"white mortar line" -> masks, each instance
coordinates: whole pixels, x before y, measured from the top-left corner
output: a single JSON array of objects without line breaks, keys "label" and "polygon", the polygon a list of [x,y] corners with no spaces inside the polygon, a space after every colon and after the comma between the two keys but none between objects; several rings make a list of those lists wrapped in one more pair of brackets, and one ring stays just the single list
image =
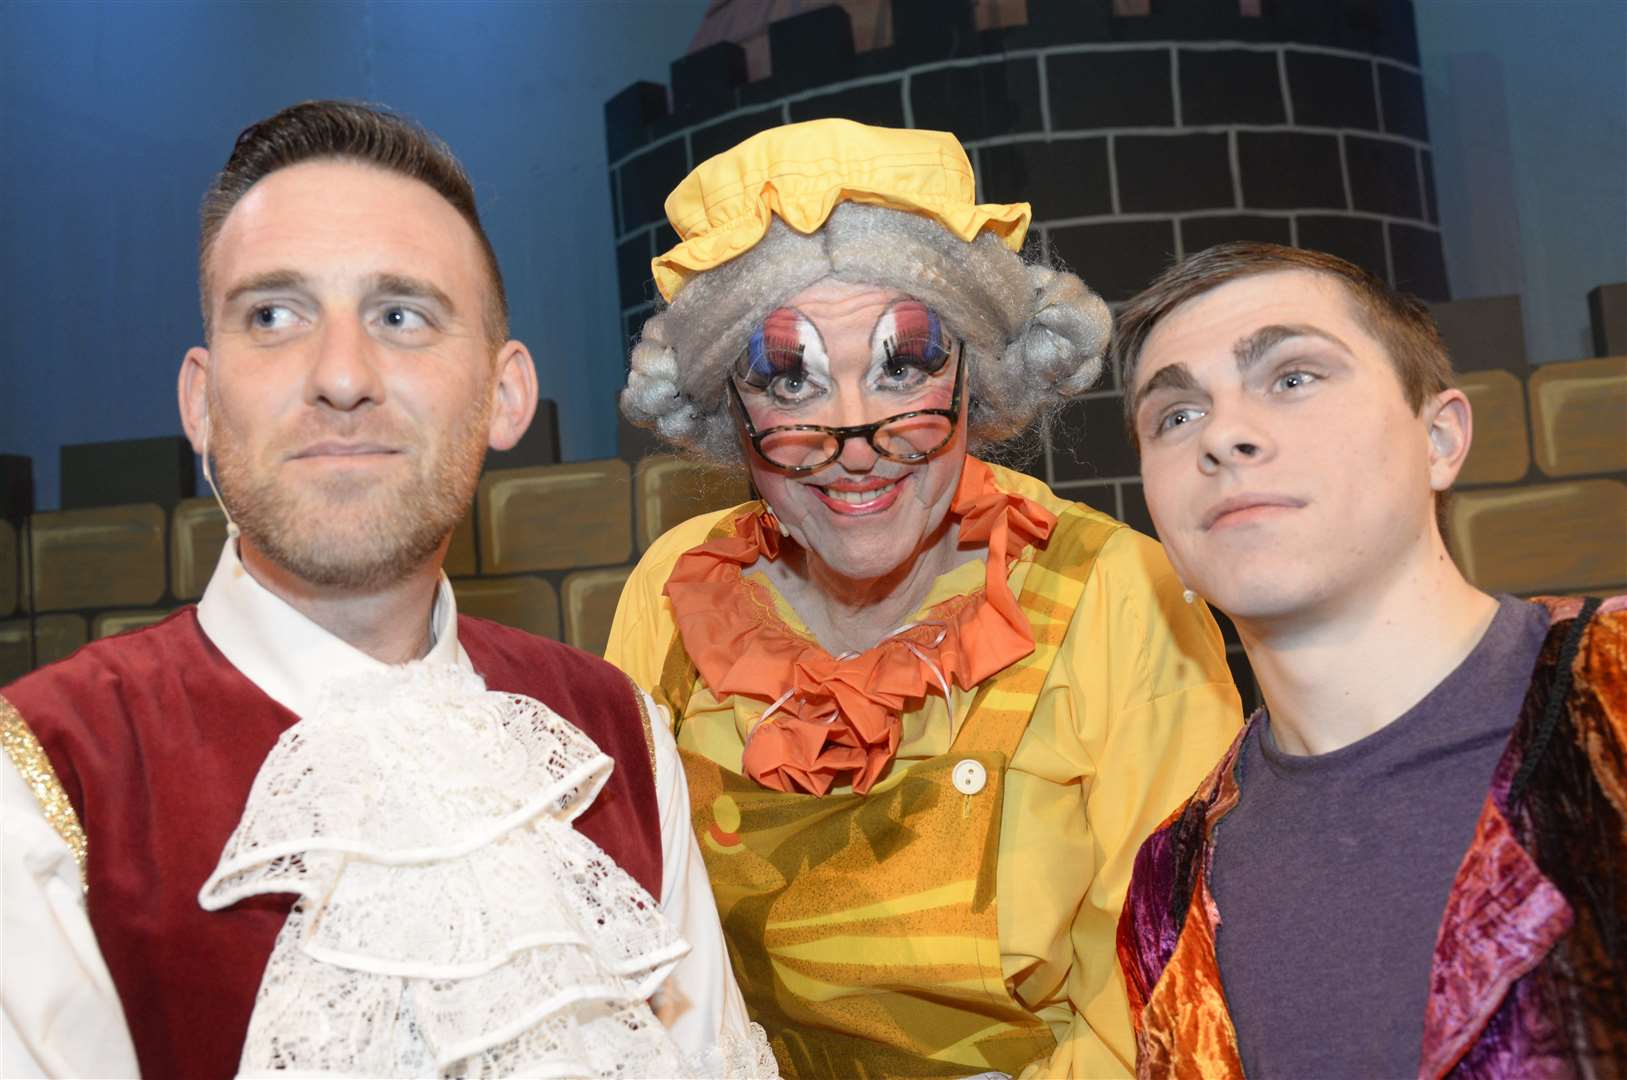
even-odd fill
[{"label": "white mortar line", "polygon": [[1373,94],[1377,118],[1380,131],[1386,131],[1387,127],[1382,98],[1382,93],[1377,65],[1375,63],[1370,65],[1372,77]]},{"label": "white mortar line", "polygon": [[1174,126],[1178,128],[1184,127],[1182,120],[1182,108],[1178,72],[1178,48],[1172,44],[1169,49],[1170,81],[1174,122]]},{"label": "white mortar line", "polygon": [[1229,166],[1231,174],[1235,208],[1242,209],[1244,205],[1243,194],[1241,182],[1240,155],[1237,135],[1237,131],[1230,131],[1227,140]]},{"label": "white mortar line", "polygon": [[1346,210],[1354,211],[1352,186],[1350,182],[1345,139],[1342,134],[1338,140],[1340,167],[1346,202]]},{"label": "white mortar line", "polygon": [[1397,286],[1389,227],[1386,223],[1381,229],[1384,247],[1386,273],[1387,279],[1392,288]]},{"label": "white mortar line", "polygon": [[1295,122],[1293,98],[1286,68],[1286,49],[1277,49],[1276,53],[1280,87],[1285,107],[1285,118],[1288,125],[1293,126]]},{"label": "white mortar line", "polygon": [[1052,119],[1049,98],[1048,71],[1046,62],[1047,54],[1039,53],[1037,60],[1042,128],[1048,135],[1052,127]]},{"label": "white mortar line", "polygon": [[1107,161],[1109,173],[1110,199],[1110,205],[1114,214],[1117,215],[1121,212],[1120,195],[1117,175],[1115,139],[1111,134],[1107,140]]},{"label": "white mortar line", "polygon": [[[1342,57],[1386,64],[1422,76],[1421,67],[1368,53],[1332,47],[1293,43],[1270,43],[1218,40],[1214,41],[1155,41],[1128,43],[1086,43],[1009,51],[988,56],[948,59],[913,65],[893,71],[810,88],[785,95],[779,100],[787,104],[859,87],[894,81],[901,83],[905,127],[915,126],[908,91],[912,74],[1033,58],[1103,52],[1155,52],[1162,48],[1182,48],[1197,51],[1234,50],[1281,53],[1290,48],[1300,52]],[[616,167],[646,151],[657,148],[685,133],[674,132],[626,154],[609,164]],[[703,127],[768,107],[759,103],[706,118]]]},{"label": "white mortar line", "polygon": [[1271,124],[1222,123],[1176,127],[1170,126],[1128,126],[1056,130],[1045,134],[1037,131],[992,136],[964,141],[965,146],[993,146],[1032,141],[1058,141],[1074,138],[1098,137],[1108,135],[1154,135],[1219,134],[1233,131],[1251,133],[1293,133],[1337,136],[1347,134],[1424,149],[1432,149],[1430,142],[1401,135],[1361,128]]}]

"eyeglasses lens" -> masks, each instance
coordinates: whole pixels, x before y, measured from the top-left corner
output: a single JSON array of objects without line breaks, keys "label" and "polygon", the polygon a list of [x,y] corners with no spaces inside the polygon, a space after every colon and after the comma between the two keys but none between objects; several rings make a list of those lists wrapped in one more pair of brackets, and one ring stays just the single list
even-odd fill
[{"label": "eyeglasses lens", "polygon": [[836,438],[827,432],[816,430],[782,430],[766,432],[760,447],[763,456],[776,465],[789,468],[813,467],[822,464],[836,456],[838,450]]},{"label": "eyeglasses lens", "polygon": [[935,451],[947,442],[952,432],[951,420],[947,417],[938,415],[918,415],[893,421],[881,427],[874,437],[873,444],[888,456],[900,459],[915,459]]},{"label": "eyeglasses lens", "polygon": [[[873,444],[884,456],[903,461],[915,461],[932,453],[947,443],[952,434],[952,422],[947,416],[919,415],[895,420],[881,426],[874,435]],[[819,430],[776,430],[765,433],[760,447],[764,457],[776,465],[789,468],[816,467],[834,459],[840,452],[838,441],[831,433]]]}]

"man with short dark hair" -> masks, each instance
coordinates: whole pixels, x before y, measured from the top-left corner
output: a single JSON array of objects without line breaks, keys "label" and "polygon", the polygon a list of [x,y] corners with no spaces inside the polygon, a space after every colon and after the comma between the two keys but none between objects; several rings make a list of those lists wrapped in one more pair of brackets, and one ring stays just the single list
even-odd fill
[{"label": "man with short dark hair", "polygon": [[440,563],[477,484],[485,449],[512,447],[530,422],[538,394],[532,358],[508,333],[501,276],[462,169],[440,141],[391,113],[341,102],[308,102],[246,129],[204,203],[200,269],[207,345],[186,352],[178,385],[183,426],[218,485],[230,535],[203,599],[152,627],[93,644],[4,688],[0,709],[5,953],[0,1071],[12,1075],[211,1077],[275,1071],[354,1075],[718,1075],[760,1070],[767,1045],[752,1040],[688,820],[686,785],[666,723],[651,723],[652,703],[613,667],[571,648],[460,614]]},{"label": "man with short dark hair", "polygon": [[1466,581],[1448,554],[1434,510],[1468,455],[1472,416],[1427,311],[1342,259],[1273,245],[1233,244],[1205,251],[1173,267],[1123,309],[1115,348],[1150,512],[1182,581],[1235,622],[1266,702],[1194,797],[1142,846],[1118,933],[1144,1076],[1617,1076],[1627,1049],[1627,600],[1523,599],[1485,594]]}]

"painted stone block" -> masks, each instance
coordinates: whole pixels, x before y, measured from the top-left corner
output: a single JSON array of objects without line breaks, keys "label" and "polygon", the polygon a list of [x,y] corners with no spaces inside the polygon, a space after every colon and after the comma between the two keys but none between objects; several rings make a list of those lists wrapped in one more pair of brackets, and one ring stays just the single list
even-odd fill
[{"label": "painted stone block", "polygon": [[1179,223],[1183,254],[1190,256],[1217,244],[1236,241],[1251,241],[1289,245],[1291,241],[1291,230],[1288,218],[1260,215],[1239,214],[1183,218]]},{"label": "painted stone block", "polygon": [[186,438],[180,435],[66,445],[60,448],[60,508],[70,510],[153,502],[167,508],[196,494],[195,454]]},{"label": "painted stone block", "polygon": [[[561,460],[558,427],[558,405],[552,399],[540,399],[531,422],[517,443],[506,451],[492,451],[487,455],[484,466],[487,471],[558,464]],[[644,269],[648,273],[648,262]]]},{"label": "painted stone block", "polygon": [[478,572],[478,563],[474,520],[475,510],[472,505],[452,534],[443,565],[444,572],[450,576],[472,576]]},{"label": "painted stone block", "polygon": [[[964,142],[1043,129],[1037,63],[1032,57],[985,62],[974,66],[934,69],[912,75],[909,90],[915,127],[954,132]],[[1066,127],[1057,121],[1053,110],[1053,127]]]},{"label": "painted stone block", "polygon": [[1419,182],[1415,150],[1410,144],[1384,139],[1346,135],[1345,146],[1353,206],[1356,210],[1415,219],[1424,218],[1423,194]]},{"label": "painted stone block", "polygon": [[1511,483],[1524,479],[1530,464],[1529,439],[1527,431],[1524,386],[1517,377],[1505,371],[1489,370],[1465,374],[1459,380],[1459,387],[1469,399],[1473,414],[1473,439],[1468,458],[1456,481],[1460,485]]},{"label": "painted stone block", "polygon": [[1627,283],[1616,283],[1593,288],[1588,294],[1591,330],[1595,356],[1627,355]]},{"label": "painted stone block", "polygon": [[1549,476],[1558,477],[1627,470],[1627,355],[1549,364],[1539,367],[1529,379],[1531,420],[1537,467]]},{"label": "painted stone block", "polygon": [[1442,239],[1439,231],[1398,222],[1388,222],[1387,227],[1394,287],[1427,301],[1439,302],[1449,299],[1450,291]]},{"label": "painted stone block", "polygon": [[839,117],[879,126],[904,127],[902,84],[899,80],[879,83],[865,84],[814,97],[791,101],[788,106],[792,123],[828,117]]},{"label": "painted stone block", "polygon": [[1355,264],[1382,280],[1388,280],[1383,223],[1377,220],[1336,215],[1308,215],[1300,215],[1297,220],[1297,244],[1300,248],[1330,253]]},{"label": "painted stone block", "polygon": [[1431,304],[1429,309],[1449,353],[1455,371],[1460,373],[1483,370],[1500,369],[1524,378],[1529,370],[1525,342],[1521,299],[1517,294],[1457,300]]},{"label": "painted stone block", "polygon": [[164,511],[154,503],[35,514],[31,525],[32,571],[35,590],[34,609],[42,611],[153,605],[164,595],[166,587],[165,544],[166,520]]},{"label": "painted stone block", "polygon": [[603,655],[617,603],[632,567],[623,567],[574,572],[565,578],[561,588],[562,607],[564,612],[565,636],[567,643],[597,655]]},{"label": "painted stone block", "polygon": [[1167,49],[1134,50],[1062,54],[1046,58],[1052,131],[1131,127],[1173,126],[1174,122],[1174,99],[1170,70],[1171,56]]},{"label": "painted stone block", "polygon": [[617,458],[570,464],[488,472],[481,481],[479,502],[482,570],[488,574],[601,566],[626,562],[632,550],[631,478],[628,463]]},{"label": "painted stone block", "polygon": [[1627,581],[1627,483],[1599,479],[1458,492],[1449,505],[1449,530],[1460,566],[1470,581],[1484,590],[1528,594],[1578,591]]},{"label": "painted stone block", "polygon": [[663,217],[663,205],[666,195],[684,176],[689,168],[684,138],[669,140],[626,161],[620,169],[621,217],[622,228],[628,231]]},{"label": "painted stone block", "polygon": [[648,231],[639,233],[617,247],[616,257],[620,305],[623,309],[634,307],[649,301],[654,298],[654,288],[650,270],[651,254],[651,235]]},{"label": "painted stone block", "polygon": [[1108,222],[1049,229],[1048,233],[1052,252],[1109,302],[1125,301],[1147,286],[1172,260],[1175,248],[1174,221],[1150,219]]},{"label": "painted stone block", "polygon": [[1106,137],[1012,142],[977,149],[978,176],[982,186],[982,200],[992,202],[1030,202],[1036,220],[1043,221],[1110,214],[1113,210]]},{"label": "painted stone block", "polygon": [[1238,162],[1244,207],[1258,209],[1347,208],[1338,138],[1329,134],[1298,132],[1244,131],[1237,134]]},{"label": "painted stone block", "polygon": [[1289,84],[1294,122],[1304,126],[1377,130],[1379,126],[1371,60],[1290,50],[1286,53],[1286,72]]},{"label": "painted stone block", "polygon": [[1060,412],[1051,427],[1052,476],[1059,483],[1075,481],[1085,482],[1138,477],[1140,464],[1124,427],[1122,396],[1087,397],[1070,403]]},{"label": "painted stone block", "polygon": [[164,609],[141,609],[104,612],[94,616],[91,625],[91,639],[99,639],[115,635],[154,624],[168,617],[171,611]]},{"label": "painted stone block", "polygon": [[750,497],[745,482],[737,473],[726,470],[709,468],[679,457],[662,456],[643,459],[638,465],[636,487],[639,551],[643,550],[669,529],[694,516],[740,503]]},{"label": "painted stone block", "polygon": [[224,514],[213,498],[203,497],[183,501],[174,510],[172,520],[172,539],[170,555],[171,583],[173,595],[180,600],[194,600],[201,597],[214,570],[226,539],[226,523]]},{"label": "painted stone block", "polygon": [[1227,135],[1214,133],[1185,133],[1165,135],[1118,135],[1115,140],[1115,160],[1121,207],[1125,213],[1161,213],[1189,211],[1231,206],[1234,200],[1233,183]]},{"label": "painted stone block", "polygon": [[8,616],[15,611],[19,603],[21,588],[21,567],[17,531],[7,522],[0,520],[0,617]]},{"label": "painted stone block", "polygon": [[40,616],[33,620],[19,619],[0,623],[0,688],[34,669],[67,657],[88,641],[85,618],[74,614],[50,614]]},{"label": "painted stone block", "polygon": [[510,578],[452,579],[452,585],[460,614],[487,619],[541,636],[556,639],[560,637],[559,601],[553,586],[541,577],[519,576]]},{"label": "painted stone block", "polygon": [[1184,50],[1179,51],[1178,62],[1183,124],[1190,126],[1233,124],[1269,125],[1285,123],[1286,118],[1282,84],[1275,52],[1255,50]]},{"label": "painted stone block", "polygon": [[[753,135],[783,124],[783,111],[778,105],[770,108],[735,116],[692,132],[690,136],[692,157],[697,164],[726,151]],[[645,299],[653,299],[654,291],[652,282]],[[646,278],[649,269],[646,262]]]}]

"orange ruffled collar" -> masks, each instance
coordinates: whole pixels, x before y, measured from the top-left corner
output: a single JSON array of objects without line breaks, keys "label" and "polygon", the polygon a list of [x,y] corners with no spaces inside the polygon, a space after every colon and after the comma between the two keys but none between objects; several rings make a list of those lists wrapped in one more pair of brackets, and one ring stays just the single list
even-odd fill
[{"label": "orange ruffled collar", "polygon": [[1046,541],[1057,519],[1035,501],[999,490],[988,465],[968,456],[950,510],[960,521],[960,545],[987,548],[985,586],[980,592],[939,602],[918,622],[861,653],[834,656],[775,616],[771,591],[764,583],[742,579],[742,571],[762,558],[777,559],[781,539],[766,511],[747,512],[731,521],[733,535],[711,539],[680,556],[665,587],[687,652],[716,698],[738,695],[762,701],[768,708],[748,736],[743,757],[744,773],[769,789],[822,795],[843,782],[862,795],[877,781],[898,750],[903,712],[933,693],[946,694],[949,680],[966,691],[1033,651],[1034,637],[1005,579],[1024,546]]}]

